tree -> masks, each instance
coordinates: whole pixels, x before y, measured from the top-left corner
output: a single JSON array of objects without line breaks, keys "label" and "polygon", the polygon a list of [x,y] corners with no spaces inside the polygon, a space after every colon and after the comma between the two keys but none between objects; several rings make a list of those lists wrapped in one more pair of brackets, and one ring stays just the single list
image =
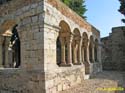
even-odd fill
[{"label": "tree", "polygon": [[60,0],[67,5],[68,7],[69,5],[69,9],[70,8],[83,18],[86,19],[86,16],[84,16],[85,12],[87,11],[86,6],[85,4],[84,6],[85,1],[83,0]]},{"label": "tree", "polygon": [[[121,5],[120,4],[120,9],[118,11],[125,16],[125,0],[119,0]],[[125,19],[120,20],[124,23],[125,23]]]}]

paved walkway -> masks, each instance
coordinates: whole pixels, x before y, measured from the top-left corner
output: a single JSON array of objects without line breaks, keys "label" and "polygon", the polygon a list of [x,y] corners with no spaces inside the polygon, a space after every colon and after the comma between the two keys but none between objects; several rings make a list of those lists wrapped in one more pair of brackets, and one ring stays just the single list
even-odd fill
[{"label": "paved walkway", "polygon": [[[99,73],[91,78],[92,79],[87,80],[86,79],[83,83],[73,87],[74,88],[69,89],[65,91],[59,92],[62,93],[125,93],[125,72],[108,71],[107,71],[102,71],[104,72]],[[120,91],[112,91],[116,89]]]}]

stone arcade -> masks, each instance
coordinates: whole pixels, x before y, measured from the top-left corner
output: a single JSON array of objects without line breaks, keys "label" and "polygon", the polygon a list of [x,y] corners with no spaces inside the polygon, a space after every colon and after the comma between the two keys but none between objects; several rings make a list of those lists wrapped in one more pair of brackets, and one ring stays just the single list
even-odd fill
[{"label": "stone arcade", "polygon": [[[1,2],[0,9],[0,24],[0,35],[1,33],[0,40],[0,68],[1,66],[0,73],[0,93],[55,93],[69,88],[73,86],[82,82],[86,77],[86,75],[92,75],[100,71],[101,71],[101,49],[99,45],[100,43],[100,34],[98,30],[94,27],[85,21],[79,16],[65,5],[58,0],[7,0],[7,2]],[[15,24],[18,27],[14,28]]]}]

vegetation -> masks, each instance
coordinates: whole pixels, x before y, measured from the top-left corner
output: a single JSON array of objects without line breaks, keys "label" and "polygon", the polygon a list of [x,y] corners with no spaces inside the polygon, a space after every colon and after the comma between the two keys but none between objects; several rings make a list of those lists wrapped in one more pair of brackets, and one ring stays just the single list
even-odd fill
[{"label": "vegetation", "polygon": [[[120,4],[120,9],[118,11],[125,16],[125,0],[119,0],[121,5]],[[125,23],[125,19],[120,20],[124,23]]]},{"label": "vegetation", "polygon": [[61,0],[61,1],[71,8],[73,10],[79,15],[83,18],[86,19],[86,15],[85,17],[84,15],[87,10],[86,7],[86,5],[84,5],[85,1],[83,0]]}]

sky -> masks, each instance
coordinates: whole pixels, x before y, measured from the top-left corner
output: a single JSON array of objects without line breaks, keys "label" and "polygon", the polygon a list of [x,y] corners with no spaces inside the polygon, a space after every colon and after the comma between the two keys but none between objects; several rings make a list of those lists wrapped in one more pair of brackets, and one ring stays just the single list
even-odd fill
[{"label": "sky", "polygon": [[124,25],[121,21],[122,18],[124,18],[124,16],[118,12],[118,10],[120,6],[120,4],[119,0],[85,0],[85,4],[87,9],[88,9],[86,13],[85,12],[85,16],[87,16],[87,21],[98,29],[100,30],[101,37],[104,37],[110,35],[108,34],[112,32],[111,31],[112,27],[116,27],[118,26],[125,25],[125,23]]}]

